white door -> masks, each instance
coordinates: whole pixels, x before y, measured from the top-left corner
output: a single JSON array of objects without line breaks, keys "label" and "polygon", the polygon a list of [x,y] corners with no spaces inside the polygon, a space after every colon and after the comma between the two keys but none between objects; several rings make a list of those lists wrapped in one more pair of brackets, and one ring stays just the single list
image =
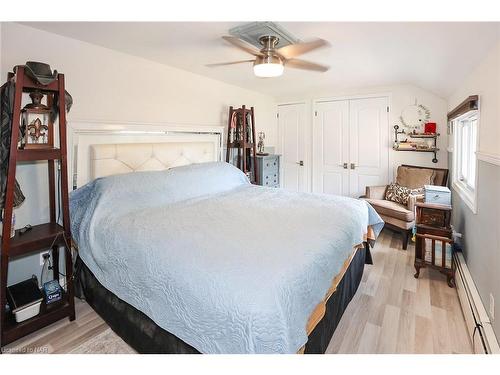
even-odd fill
[{"label": "white door", "polygon": [[348,101],[330,101],[316,104],[315,119],[313,126],[313,192],[341,195],[348,195],[349,191],[348,148],[349,118],[349,106]]},{"label": "white door", "polygon": [[359,197],[364,194],[366,186],[387,184],[388,178],[388,155],[389,151],[388,140],[388,101],[386,97],[376,98],[354,99],[323,102],[316,103],[313,130],[313,192]]},{"label": "white door", "polygon": [[288,190],[295,191],[306,191],[307,187],[307,179],[306,140],[307,136],[306,127],[306,110],[305,103],[278,105],[278,128],[280,140],[281,166],[281,173],[282,187]]},{"label": "white door", "polygon": [[352,100],[349,101],[350,112],[349,121],[349,128],[350,132],[349,141],[349,164],[350,172],[349,195],[353,197],[358,197],[365,194],[365,187],[370,186],[385,185],[388,181],[388,154],[389,150],[388,139],[388,100],[385,96],[380,98],[372,98]]}]

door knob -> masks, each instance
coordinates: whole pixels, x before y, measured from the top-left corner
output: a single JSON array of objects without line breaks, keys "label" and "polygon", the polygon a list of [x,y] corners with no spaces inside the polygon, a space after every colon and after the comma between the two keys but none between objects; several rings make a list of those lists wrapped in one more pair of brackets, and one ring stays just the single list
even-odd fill
[{"label": "door knob", "polygon": [[343,163],[343,167],[344,169],[348,169],[348,163]]},{"label": "door knob", "polygon": [[295,163],[298,164],[300,166],[304,166],[304,162],[302,160],[298,162]]},{"label": "door knob", "polygon": [[350,166],[351,169],[355,169],[356,165],[355,167],[355,163],[351,163]]}]

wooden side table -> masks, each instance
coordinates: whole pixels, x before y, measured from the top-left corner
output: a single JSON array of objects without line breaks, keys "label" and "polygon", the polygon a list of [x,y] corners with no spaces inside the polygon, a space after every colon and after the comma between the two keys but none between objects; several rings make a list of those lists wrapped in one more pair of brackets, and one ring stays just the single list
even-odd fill
[{"label": "wooden side table", "polygon": [[450,223],[452,207],[448,205],[421,203],[419,202],[415,204],[416,210],[416,225],[417,231],[416,235],[415,258],[414,264],[416,271],[415,278],[419,277],[421,268],[429,267],[438,270],[447,276],[447,282],[450,287],[454,286],[455,265],[453,259],[453,246],[452,231]]}]

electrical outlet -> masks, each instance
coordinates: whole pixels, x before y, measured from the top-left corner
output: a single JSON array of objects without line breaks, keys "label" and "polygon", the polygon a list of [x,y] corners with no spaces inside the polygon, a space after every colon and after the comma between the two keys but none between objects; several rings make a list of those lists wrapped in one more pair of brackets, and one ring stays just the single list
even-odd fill
[{"label": "electrical outlet", "polygon": [[45,261],[45,259],[48,255],[50,257],[51,254],[50,251],[47,251],[40,253],[40,266],[43,266]]},{"label": "electrical outlet", "polygon": [[489,298],[489,312],[490,318],[493,322],[494,318],[494,298],[493,294],[490,293]]}]

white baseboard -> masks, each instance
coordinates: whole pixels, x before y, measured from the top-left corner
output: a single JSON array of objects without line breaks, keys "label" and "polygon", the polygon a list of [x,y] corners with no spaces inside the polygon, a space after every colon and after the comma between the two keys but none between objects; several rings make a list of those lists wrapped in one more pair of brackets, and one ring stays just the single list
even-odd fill
[{"label": "white baseboard", "polygon": [[457,269],[455,277],[457,291],[462,309],[465,319],[468,332],[472,342],[474,352],[480,354],[500,354],[500,348],[489,318],[483,304],[464,259],[462,253],[457,252],[454,256]]}]

